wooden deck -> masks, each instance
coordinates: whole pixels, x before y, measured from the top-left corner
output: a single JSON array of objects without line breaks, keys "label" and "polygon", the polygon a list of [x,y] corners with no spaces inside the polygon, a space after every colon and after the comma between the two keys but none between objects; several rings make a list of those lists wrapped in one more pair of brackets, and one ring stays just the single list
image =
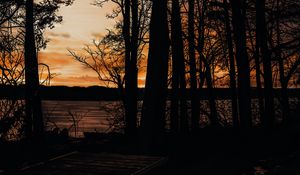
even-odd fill
[{"label": "wooden deck", "polygon": [[49,161],[40,163],[23,168],[20,173],[22,175],[136,175],[151,174],[151,171],[154,171],[163,166],[167,162],[167,158],[159,157],[148,156],[132,155],[125,155],[105,153],[93,153],[73,152],[49,160]]}]

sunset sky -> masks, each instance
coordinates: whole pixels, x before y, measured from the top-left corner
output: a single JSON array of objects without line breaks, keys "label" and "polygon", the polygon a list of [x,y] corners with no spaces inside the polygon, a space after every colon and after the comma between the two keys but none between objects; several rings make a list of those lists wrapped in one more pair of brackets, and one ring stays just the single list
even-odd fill
[{"label": "sunset sky", "polygon": [[93,39],[98,39],[106,33],[105,29],[113,27],[114,21],[106,18],[106,14],[110,12],[113,7],[113,4],[105,4],[102,8],[91,5],[95,0],[76,0],[72,6],[62,7],[59,11],[59,15],[63,15],[63,21],[61,24],[57,24],[54,29],[48,30],[46,32],[46,37],[51,40],[48,44],[47,48],[39,53],[39,59],[41,63],[45,63],[49,65],[52,73],[58,74],[51,82],[51,85],[81,86],[101,85],[95,73],[85,68],[79,63],[73,60],[73,59],[69,54],[68,49],[76,51],[80,51],[86,44],[91,44]]}]

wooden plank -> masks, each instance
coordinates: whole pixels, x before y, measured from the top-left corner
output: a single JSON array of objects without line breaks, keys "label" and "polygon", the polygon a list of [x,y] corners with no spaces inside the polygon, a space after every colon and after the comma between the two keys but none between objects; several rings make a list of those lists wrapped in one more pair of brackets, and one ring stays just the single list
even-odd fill
[{"label": "wooden plank", "polygon": [[26,166],[22,168],[21,167],[21,171],[24,171],[28,169],[32,169],[32,168],[40,166],[46,164],[48,162],[63,158],[64,157],[69,156],[78,152],[75,152],[77,151],[73,152],[72,152],[61,155],[56,157],[52,158],[45,162],[41,162],[27,166]]},{"label": "wooden plank", "polygon": [[[90,166],[94,166],[96,165],[109,167],[113,167],[117,166],[121,168],[123,167],[132,168],[141,168],[147,166],[147,163],[133,162],[119,162],[111,160],[107,160],[109,161],[97,161],[89,162],[85,162],[85,165]],[[82,161],[74,160],[64,160],[59,163],[71,163],[77,165],[75,164],[79,165],[82,164]],[[148,163],[149,165],[149,162]]]},{"label": "wooden plank", "polygon": [[145,174],[150,171],[158,167],[162,166],[167,163],[168,159],[166,158],[162,158],[145,167],[131,174],[132,175],[140,175]]},{"label": "wooden plank", "polygon": [[[33,171],[40,172],[41,175],[42,175],[46,172],[52,174],[50,175],[55,174],[58,172],[65,172],[65,174],[81,173],[88,174],[103,174],[118,175],[118,174],[122,175],[129,174],[133,171],[137,171],[135,169],[131,170],[127,169],[115,168],[102,167],[94,166],[87,166],[83,164],[79,166],[79,165],[73,166],[75,165],[69,166],[69,164],[67,165],[62,165],[56,166],[58,165],[48,166],[50,165],[37,168]],[[31,174],[31,171],[30,171],[26,174]]]},{"label": "wooden plank", "polygon": [[125,155],[105,153],[91,153],[73,152],[60,156],[56,157],[45,162],[41,162],[33,165],[22,168],[20,174],[25,175],[60,175],[64,174],[81,175],[99,175],[97,174],[106,175],[141,175],[150,172],[150,171],[159,167],[166,163],[167,159],[160,157],[145,156],[133,155]]}]

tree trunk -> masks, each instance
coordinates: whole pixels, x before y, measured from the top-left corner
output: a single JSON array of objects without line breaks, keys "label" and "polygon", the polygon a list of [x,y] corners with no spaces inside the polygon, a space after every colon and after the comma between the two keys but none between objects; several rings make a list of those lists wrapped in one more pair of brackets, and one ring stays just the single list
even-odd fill
[{"label": "tree trunk", "polygon": [[265,0],[256,0],[256,25],[257,29],[256,31],[256,35],[258,43],[256,44],[258,45],[262,56],[264,73],[264,82],[265,108],[265,112],[263,117],[262,115],[262,125],[265,127],[272,127],[274,124],[275,117],[274,110],[274,97],[272,75],[271,58],[271,54],[268,48],[267,41],[267,33],[265,17]]},{"label": "tree trunk", "polygon": [[[136,70],[134,70],[136,65],[133,65],[132,57],[136,60],[136,55],[132,53],[132,49],[136,49],[136,45],[133,42],[130,36],[130,29],[135,30],[136,26],[130,25],[130,16],[131,18],[130,12],[131,8],[130,0],[125,0],[124,3],[125,8],[123,16],[123,22],[124,20],[123,29],[123,35],[125,43],[125,122],[126,120],[125,133],[130,136],[134,134],[136,129],[136,120],[137,100],[137,96],[135,84],[136,80],[135,79],[135,74]],[[132,15],[133,19],[134,19],[134,15]]]},{"label": "tree trunk", "polygon": [[25,96],[26,110],[26,134],[29,138],[33,136],[33,137],[38,139],[42,137],[44,132],[44,126],[41,105],[41,100],[39,94],[39,84],[38,63],[36,51],[37,51],[35,44],[34,24],[33,13],[34,8],[33,7],[33,0],[26,0],[26,8],[25,39],[25,51],[24,55],[25,59],[25,80],[26,86],[25,84],[26,92]]},{"label": "tree trunk", "polygon": [[143,135],[142,136],[143,146],[145,151],[149,151],[151,147],[151,149],[159,149],[159,143],[163,142],[163,137],[165,122],[165,109],[167,93],[168,62],[169,53],[169,34],[167,16],[167,0],[153,0],[152,10],[150,22],[150,34],[149,49],[147,66],[147,70],[145,92],[142,115],[141,127]]},{"label": "tree trunk", "polygon": [[172,61],[172,84],[171,101],[171,105],[170,122],[170,128],[172,133],[174,133],[178,132],[178,127],[179,117],[178,113],[179,99],[178,97],[179,91],[178,69],[177,71],[178,68],[177,61],[176,61],[173,56]]},{"label": "tree trunk", "polygon": [[172,86],[171,103],[171,107],[170,120],[171,126],[170,124],[171,130],[171,132],[174,133],[178,132],[179,120],[179,116],[178,112],[179,108],[179,97],[178,99],[179,91],[179,77],[178,64],[178,60],[176,60],[175,56],[172,56],[172,83],[171,88]]},{"label": "tree trunk", "polygon": [[[171,20],[172,20],[171,28],[172,32],[172,44],[171,42],[172,48],[172,86],[171,105],[171,113],[170,117],[171,121],[171,132],[174,133],[178,132],[179,116],[178,112],[179,108],[179,97],[178,99],[179,93],[179,70],[178,55],[175,55],[176,51],[175,48],[177,47],[173,46],[175,43],[175,39],[173,39],[174,35],[173,27],[174,27],[173,17],[174,15],[172,11],[172,15],[173,15]],[[173,0],[172,3],[174,3]],[[172,5],[173,7],[173,4]]]},{"label": "tree trunk", "polygon": [[198,130],[199,126],[200,104],[199,96],[197,90],[197,77],[196,70],[195,51],[195,33],[194,22],[195,24],[194,16],[195,16],[194,12],[195,4],[195,0],[189,0],[188,3],[189,10],[188,13],[188,34],[189,52],[189,56],[190,76],[190,85],[191,93],[190,91],[191,101],[191,115],[192,127],[192,131],[194,131]]},{"label": "tree trunk", "polygon": [[255,61],[256,78],[257,93],[258,97],[259,107],[259,112],[261,121],[262,123],[262,118],[263,118],[265,114],[264,113],[264,103],[262,89],[261,81],[260,74],[261,76],[260,63],[260,57],[258,37],[256,37],[256,38]]},{"label": "tree trunk", "polygon": [[205,58],[203,59],[206,70],[205,71],[206,80],[208,92],[209,99],[210,113],[211,116],[210,117],[211,126],[214,127],[218,127],[219,125],[218,118],[218,114],[216,106],[213,86],[212,82],[212,78],[211,74],[212,74],[210,66]]},{"label": "tree trunk", "polygon": [[[281,95],[282,113],[282,123],[283,125],[287,125],[289,123],[290,115],[290,111],[289,100],[287,90],[288,83],[285,80],[284,64],[282,56],[282,52],[281,48],[278,48],[275,52],[276,56],[278,60],[279,65],[279,69],[281,88]],[[281,42],[280,29],[280,25],[279,21],[280,17],[279,6],[279,0],[277,0],[276,9],[277,7],[276,26],[276,38],[277,46],[279,46]]]},{"label": "tree trunk", "polygon": [[128,123],[128,127],[130,131],[131,135],[136,133],[137,117],[137,109],[138,89],[138,68],[137,70],[138,44],[139,29],[138,18],[138,4],[137,0],[132,0],[131,7],[132,20],[131,31],[131,42],[130,40],[131,48],[131,52],[130,69],[129,80],[130,80],[129,84],[129,88],[130,94],[129,92],[128,100],[130,104],[129,110],[131,111],[131,116],[127,116],[130,118]]},{"label": "tree trunk", "polygon": [[281,100],[282,108],[282,122],[285,126],[291,122],[290,119],[290,109],[288,93],[287,92],[288,82],[286,82],[284,74],[284,71],[283,60],[280,58],[278,58],[282,60],[279,61],[280,74],[281,90],[281,94],[282,102]]},{"label": "tree trunk", "polygon": [[237,103],[236,76],[235,64],[233,48],[232,37],[232,31],[231,29],[229,15],[228,4],[227,0],[223,0],[223,1],[225,8],[225,24],[226,36],[228,51],[230,68],[229,73],[230,71],[230,81],[231,95],[232,113],[232,124],[234,128],[235,128],[239,126],[238,111]]},{"label": "tree trunk", "polygon": [[179,97],[180,101],[180,126],[181,132],[186,133],[187,133],[189,129],[188,126],[188,122],[186,94],[186,90],[185,69],[184,57],[183,48],[183,40],[182,27],[180,13],[179,1],[177,0],[172,0],[172,11],[171,24],[172,50],[172,57],[174,61],[178,63],[175,65],[179,67],[177,68],[176,68],[178,72],[180,87],[180,93]]},{"label": "tree trunk", "polygon": [[[197,47],[194,48],[197,50],[199,57],[198,56],[199,62],[199,86],[199,90],[200,92],[202,88],[205,80],[205,74],[203,70],[202,72],[203,67],[203,63],[204,57],[203,53],[204,45],[204,19],[206,8],[206,0],[202,0],[202,2],[199,1],[201,0],[197,0],[197,6],[199,18],[199,22],[197,30],[198,36],[198,40],[197,38],[198,43]],[[201,108],[201,102],[200,100],[199,107],[199,111]],[[201,10],[201,6],[202,4],[202,8]]]},{"label": "tree trunk", "polygon": [[[204,47],[204,27],[205,23],[204,18],[206,10],[206,0],[203,0],[202,3],[202,9],[200,12],[200,1],[198,1],[199,17],[198,36],[199,34],[198,41],[198,45],[197,50],[199,54],[200,63],[199,68],[200,70],[200,89],[202,86],[201,82],[202,83],[204,82],[204,77],[206,80],[207,85],[209,100],[209,105],[211,113],[210,118],[211,126],[215,127],[219,125],[218,121],[217,112],[214,94],[213,89],[212,81],[211,72],[210,66],[203,53]],[[202,69],[202,63],[203,63],[205,68],[205,72],[203,73],[201,69]],[[202,79],[203,77],[203,80],[201,80]]]},{"label": "tree trunk", "polygon": [[238,76],[238,100],[240,119],[240,123],[242,128],[247,129],[252,126],[251,110],[250,81],[250,71],[247,51],[246,44],[245,18],[245,16],[243,5],[244,0],[230,0],[231,5],[232,9],[233,27],[235,44],[236,48],[236,56]]}]

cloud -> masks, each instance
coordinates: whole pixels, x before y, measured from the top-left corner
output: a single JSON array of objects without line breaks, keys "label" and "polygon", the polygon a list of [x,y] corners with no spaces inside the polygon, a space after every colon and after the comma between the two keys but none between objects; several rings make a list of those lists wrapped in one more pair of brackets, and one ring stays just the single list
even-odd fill
[{"label": "cloud", "polygon": [[[105,84],[99,80],[96,74],[93,70],[87,68],[80,63],[74,60],[70,55],[66,53],[54,52],[39,52],[39,62],[42,63],[47,64],[50,68],[51,73],[57,74],[59,76],[57,76],[51,81],[51,85],[55,85],[78,86],[88,86],[99,85],[104,86]],[[144,87],[146,74],[145,70],[140,70],[139,73],[138,86],[140,87]]]},{"label": "cloud", "polygon": [[55,37],[62,38],[60,37],[65,38],[71,38],[71,35],[69,33],[63,32],[65,33],[53,32],[48,32],[47,31],[46,36],[51,37]]},{"label": "cloud", "polygon": [[60,76],[55,77],[51,80],[51,84],[54,85],[59,85],[76,86],[82,86],[84,87],[96,85],[103,86],[104,84],[100,82],[97,76],[91,76],[87,75],[81,76],[68,76],[58,75]]},{"label": "cloud", "polygon": [[101,39],[106,32],[106,28],[114,27],[115,21],[106,18],[106,14],[111,12],[115,5],[111,2],[106,3],[105,8],[99,8],[91,5],[90,0],[76,0],[72,6],[65,7],[65,5],[59,9],[59,14],[63,16],[63,22],[59,24],[55,24],[55,29],[47,30],[45,36],[50,39],[46,49],[39,53],[39,61],[48,65],[49,65],[52,73],[60,74],[51,81],[52,85],[81,86],[101,85],[101,83],[94,72],[88,69],[85,69],[83,65],[77,62],[68,55],[68,49],[75,51],[79,54],[82,54],[82,48],[87,44],[91,44],[92,39]]},{"label": "cloud", "polygon": [[55,66],[71,64],[75,62],[74,61],[71,57],[66,54],[57,52],[39,52],[39,62],[47,64],[55,65]]}]

